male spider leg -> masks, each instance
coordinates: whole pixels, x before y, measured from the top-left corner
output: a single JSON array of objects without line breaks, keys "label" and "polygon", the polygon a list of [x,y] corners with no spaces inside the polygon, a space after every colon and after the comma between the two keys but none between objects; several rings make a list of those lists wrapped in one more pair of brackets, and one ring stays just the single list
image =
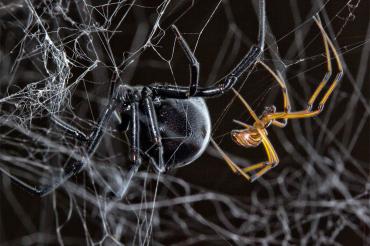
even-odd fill
[{"label": "male spider leg", "polygon": [[189,89],[189,97],[194,96],[197,90],[199,82],[199,69],[200,71],[199,63],[193,52],[191,50],[185,39],[183,37],[176,26],[172,25],[171,27],[178,39],[181,47],[188,60],[190,64],[191,78]]},{"label": "male spider leg", "polygon": [[150,94],[147,94],[147,92],[144,88],[143,92],[144,100],[143,110],[147,117],[151,141],[152,141],[157,152],[156,160],[152,160],[152,163],[159,172],[164,172],[165,170],[165,165],[163,159],[163,151],[164,153],[163,147],[162,140],[159,128],[158,123],[156,112],[154,108],[153,102]]},{"label": "male spider leg", "polygon": [[233,119],[233,122],[241,126],[247,128],[245,129],[250,129],[252,126],[238,120]]},{"label": "male spider leg", "polygon": [[210,140],[211,142],[221,155],[228,165],[231,170],[235,173],[239,173],[240,174],[249,181],[251,180],[251,177],[242,170],[238,165],[234,163],[231,159],[221,148],[213,139],[214,138],[210,138]]},{"label": "male spider leg", "polygon": [[324,30],[320,28],[321,25],[322,27],[321,21],[322,20],[318,19],[317,20],[314,18],[315,21],[319,27],[321,34],[324,44],[325,49],[325,53],[327,61],[327,71],[324,77],[321,82],[317,88],[314,92],[309,100],[307,107],[308,110],[312,109],[312,107],[316,99],[325,86],[329,80],[332,74],[332,66],[331,57],[329,49],[328,41],[325,35]]},{"label": "male spider leg", "polygon": [[232,90],[240,100],[245,107],[248,111],[252,117],[255,121],[256,122],[261,123],[262,125],[262,123],[256,114],[250,106],[246,101],[239,93],[240,92],[236,91],[233,87]]},{"label": "male spider leg", "polygon": [[262,138],[262,143],[265,149],[268,159],[268,161],[252,165],[251,166],[244,169],[242,170],[246,172],[257,169],[261,168],[263,168],[256,173],[256,174],[252,175],[251,182],[253,182],[279,163],[279,159],[275,150],[268,138],[263,130],[259,129],[257,129],[260,134]]},{"label": "male spider leg", "polygon": [[[300,111],[286,113],[282,112],[275,113],[266,116],[266,120],[272,120],[285,118],[286,119],[291,119],[306,118],[313,117],[319,114],[323,109],[325,104],[337,85],[341,79],[343,75],[343,67],[337,51],[334,45],[328,36],[323,27],[320,20],[314,16],[314,19],[322,34],[325,46],[328,66],[327,67],[328,71],[325,75],[324,78],[314,92],[310,99],[308,103],[308,107],[304,110]],[[329,80],[332,73],[332,67],[329,48],[332,51],[337,65],[338,71],[332,83],[327,90],[320,101],[316,110],[312,110],[312,106],[317,97],[320,93]]]},{"label": "male spider leg", "polygon": [[[63,169],[63,173],[58,177],[53,179],[52,183],[46,184],[33,186],[28,184],[13,176],[9,176],[14,183],[28,192],[34,195],[39,196],[44,196],[48,194],[57,188],[66,181],[66,180],[80,172],[84,166],[86,160],[82,160],[68,165]],[[103,136],[103,132],[111,117],[113,113],[120,103],[119,97],[121,97],[123,92],[124,87],[118,87],[115,92],[115,96],[110,102],[106,108],[103,114],[100,118],[98,126],[96,128],[88,138],[89,144],[86,153],[89,158],[95,151]]]},{"label": "male spider leg", "polygon": [[343,75],[343,66],[338,53],[334,45],[328,36],[323,27],[319,18],[315,17],[314,18],[315,21],[319,27],[320,30],[326,39],[333,53],[337,64],[338,70],[339,71],[336,76],[330,87],[326,93],[323,97],[319,104],[319,109],[323,108],[323,107],[335,88],[341,79]]},{"label": "male spider leg", "polygon": [[[284,113],[289,113],[291,110],[291,106],[288,92],[287,87],[285,81],[282,77],[280,73],[276,73],[267,65],[264,62],[260,61],[259,63],[269,72],[278,83],[281,88],[283,96],[284,104]],[[286,126],[287,124],[287,119],[282,119],[282,121],[278,121],[277,119],[272,121],[272,124],[278,127],[282,128]],[[263,122],[263,117],[262,120]]]}]

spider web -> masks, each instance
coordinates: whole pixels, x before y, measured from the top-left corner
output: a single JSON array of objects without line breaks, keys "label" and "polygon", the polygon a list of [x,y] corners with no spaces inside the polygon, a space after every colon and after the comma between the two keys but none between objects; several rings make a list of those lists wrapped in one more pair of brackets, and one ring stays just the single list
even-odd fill
[{"label": "spider web", "polygon": [[[303,108],[326,71],[325,51],[319,32],[312,18],[318,13],[343,62],[345,75],[321,114],[315,118],[290,121],[285,129],[269,128],[269,137],[280,158],[280,165],[252,184],[233,174],[215,149],[210,146],[202,157],[190,165],[159,176],[145,167],[128,184],[125,179],[128,168],[127,139],[116,127],[116,120],[105,129],[105,137],[84,171],[64,184],[62,188],[42,199],[32,197],[9,182],[10,175],[32,185],[49,181],[66,165],[85,157],[83,145],[55,127],[48,118],[54,114],[87,133],[94,129],[99,116],[108,101],[110,90],[115,84],[144,85],[155,82],[187,86],[190,77],[186,60],[168,27],[175,22],[200,62],[202,87],[222,80],[256,41],[258,30],[257,1],[143,1],[47,1],[2,1],[0,5],[0,169],[2,174],[0,200],[0,245],[124,245],[228,245],[289,245],[293,244],[324,245],[369,244],[370,211],[369,192],[369,73],[370,35],[369,2],[358,0],[267,1],[268,35],[263,61],[281,73],[286,79],[294,110]],[[243,149],[232,142],[228,133],[239,126],[232,123],[233,119],[254,123],[231,92],[221,97],[207,101],[213,122],[212,136],[236,163],[247,166],[267,159],[262,148]],[[236,87],[257,113],[261,113],[264,107],[273,104],[281,110],[282,100],[278,85],[262,67],[257,66],[252,72],[244,75]],[[127,190],[122,198],[113,196]]]}]

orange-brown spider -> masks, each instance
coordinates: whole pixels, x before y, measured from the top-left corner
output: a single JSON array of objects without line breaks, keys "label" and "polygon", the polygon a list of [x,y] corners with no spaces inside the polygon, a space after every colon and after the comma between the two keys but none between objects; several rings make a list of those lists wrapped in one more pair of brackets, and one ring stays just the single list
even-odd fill
[{"label": "orange-brown spider", "polygon": [[[288,119],[294,119],[314,117],[320,113],[323,109],[325,104],[340,80],[343,74],[343,67],[336,49],[324,29],[319,18],[315,17],[313,18],[319,28],[324,42],[327,64],[327,72],[323,79],[314,92],[308,102],[307,108],[300,111],[291,112],[290,102],[287,88],[284,80],[279,72],[275,72],[268,66],[261,61],[259,62],[274,78],[278,83],[282,91],[284,102],[284,112],[276,112],[275,106],[267,106],[259,118],[251,107],[237,91],[233,89],[234,92],[241,101],[255,121],[253,125],[249,125],[238,121],[233,121],[245,127],[241,130],[232,130],[231,135],[234,142],[246,148],[259,146],[262,142],[267,154],[267,161],[257,163],[248,167],[242,168],[235,164],[211,138],[212,143],[220,153],[234,173],[238,173],[252,182],[264,174],[279,163],[279,158],[274,148],[268,138],[266,128],[270,126],[271,124],[281,128],[285,127]],[[332,83],[324,94],[316,109],[313,110],[313,105],[319,95],[328,82],[332,74],[332,66],[330,54],[330,49],[333,54],[338,67],[338,71]],[[253,175],[247,174],[254,171]]]}]

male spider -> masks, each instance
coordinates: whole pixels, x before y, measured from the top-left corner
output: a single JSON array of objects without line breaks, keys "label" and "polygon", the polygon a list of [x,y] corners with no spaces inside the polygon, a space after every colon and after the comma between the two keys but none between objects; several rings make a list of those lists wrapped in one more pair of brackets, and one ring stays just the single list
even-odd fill
[{"label": "male spider", "polygon": [[[89,136],[58,118],[53,116],[52,121],[67,133],[78,139],[87,143],[86,152],[88,158],[94,154],[102,139],[104,130],[110,121],[112,116],[116,112],[123,118],[119,127],[129,131],[130,151],[131,166],[126,178],[127,182],[133,177],[144,159],[158,172],[162,172],[191,163],[203,153],[210,139],[210,118],[207,107],[203,98],[220,96],[232,88],[244,72],[251,70],[260,57],[264,49],[265,29],[265,0],[259,0],[259,24],[258,45],[252,47],[246,55],[223,81],[204,88],[198,87],[199,81],[199,63],[175,25],[171,27],[175,34],[178,41],[190,64],[191,77],[189,87],[154,84],[147,86],[137,86],[119,85],[113,90],[109,102],[96,127]],[[30,185],[15,177],[9,175],[13,182],[34,195],[43,196],[53,191],[72,176],[80,172],[85,165],[86,161],[79,161],[66,166],[63,170],[62,174],[46,184],[35,186]]]},{"label": "male spider", "polygon": [[[284,112],[277,112],[274,105],[266,107],[261,116],[259,118],[251,107],[237,91],[233,89],[234,92],[244,105],[254,120],[254,125],[249,125],[235,120],[235,122],[245,127],[245,129],[232,131],[231,136],[234,142],[246,148],[259,146],[262,143],[267,155],[268,160],[243,168],[241,168],[232,161],[215,142],[211,139],[213,144],[223,157],[233,172],[241,175],[252,182],[264,174],[279,163],[279,159],[275,150],[267,136],[267,129],[271,124],[281,128],[285,127],[288,119],[308,118],[318,115],[323,109],[326,102],[341,79],[343,72],[343,67],[336,49],[325,31],[319,18],[314,16],[314,20],[320,30],[324,42],[327,64],[327,72],[323,79],[314,92],[308,102],[307,109],[300,111],[291,112],[290,101],[286,85],[284,80],[278,72],[276,73],[269,67],[261,61],[258,62],[271,74],[281,87],[284,100]],[[316,110],[312,109],[314,103],[321,92],[329,80],[332,74],[332,66],[330,54],[330,48],[334,56],[337,64],[338,70],[337,74],[332,83],[324,94]],[[253,171],[256,172],[252,175],[247,174]]]}]

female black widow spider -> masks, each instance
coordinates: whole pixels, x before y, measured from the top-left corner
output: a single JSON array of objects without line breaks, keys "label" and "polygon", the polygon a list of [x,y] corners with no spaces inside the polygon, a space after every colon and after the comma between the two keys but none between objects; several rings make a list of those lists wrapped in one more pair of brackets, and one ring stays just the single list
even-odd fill
[{"label": "female black widow spider", "polygon": [[[199,82],[199,63],[175,25],[171,26],[190,64],[191,78],[190,87],[154,84],[147,86],[136,86],[118,85],[114,90],[107,106],[96,127],[89,136],[72,126],[53,116],[52,121],[67,133],[78,139],[87,143],[86,153],[88,158],[94,154],[102,139],[104,129],[111,120],[113,113],[118,111],[122,118],[120,127],[129,130],[130,154],[131,167],[125,182],[129,182],[142,163],[142,157],[151,164],[157,172],[161,172],[188,164],[197,159],[204,151],[210,139],[211,124],[208,110],[203,98],[215,97],[222,95],[233,87],[244,72],[251,70],[260,57],[264,49],[265,29],[265,0],[259,0],[259,28],[258,45],[252,47],[239,63],[222,82],[203,88],[198,86]],[[79,161],[66,166],[60,176],[56,177],[49,183],[36,186],[32,186],[10,175],[12,181],[34,195],[43,196],[53,191],[68,179],[82,170],[85,165],[86,161]],[[126,192],[122,190],[121,195]]]}]

